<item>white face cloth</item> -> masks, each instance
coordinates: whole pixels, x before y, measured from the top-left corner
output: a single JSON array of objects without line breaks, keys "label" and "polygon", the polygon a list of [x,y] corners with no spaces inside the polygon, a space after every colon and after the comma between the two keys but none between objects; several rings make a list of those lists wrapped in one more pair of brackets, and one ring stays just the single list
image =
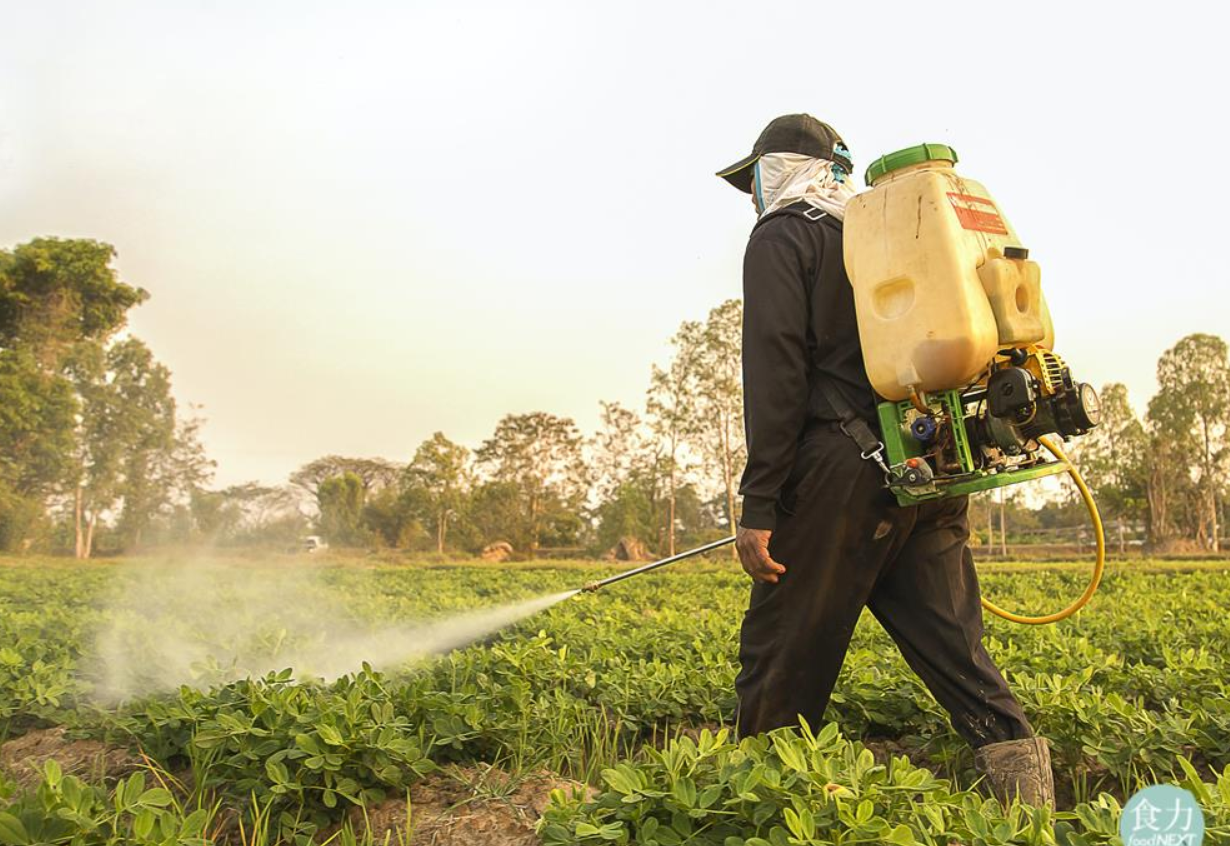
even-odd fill
[{"label": "white face cloth", "polygon": [[799,201],[803,201],[841,220],[844,216],[846,202],[857,193],[850,177],[839,168],[835,173],[832,161],[792,153],[772,153],[761,156],[756,163],[758,203],[762,210],[761,216]]}]

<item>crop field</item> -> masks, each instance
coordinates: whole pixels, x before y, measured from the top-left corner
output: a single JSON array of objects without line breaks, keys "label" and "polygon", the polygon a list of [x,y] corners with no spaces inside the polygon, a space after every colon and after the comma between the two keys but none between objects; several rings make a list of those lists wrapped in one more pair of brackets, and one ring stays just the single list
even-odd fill
[{"label": "crop field", "polygon": [[[564,600],[468,647],[425,659],[396,648],[411,624],[564,591],[614,570],[593,564],[336,566],[287,559],[277,566],[241,562],[194,586],[186,604],[157,590],[155,576],[169,561],[129,565],[7,564],[0,574],[0,844],[203,843],[588,843],[742,846],[801,844],[1116,844],[1119,805],[1140,785],[1166,780],[1189,788],[1205,808],[1208,844],[1230,843],[1230,577],[1226,563],[1139,562],[1112,566],[1094,603],[1070,622],[1029,628],[988,618],[987,643],[1038,731],[1051,742],[1060,800],[1059,813],[994,802],[977,785],[970,752],[870,615],[859,626],[825,724],[737,742],[729,730],[735,706],[736,634],[749,583],[725,560],[656,574]],[[1084,585],[1085,567],[1023,564],[983,568],[983,592],[1006,607],[1042,613],[1060,607]],[[328,649],[335,640],[325,679],[299,678],[283,663]],[[289,616],[243,598],[254,579],[288,607]]]}]

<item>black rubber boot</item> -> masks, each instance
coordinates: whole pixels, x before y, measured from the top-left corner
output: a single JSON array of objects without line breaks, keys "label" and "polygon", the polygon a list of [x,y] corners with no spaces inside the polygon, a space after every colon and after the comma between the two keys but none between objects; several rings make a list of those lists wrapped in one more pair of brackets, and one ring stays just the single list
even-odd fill
[{"label": "black rubber boot", "polygon": [[1033,737],[988,744],[975,749],[975,767],[983,776],[992,793],[1007,805],[1016,797],[1031,806],[1055,807],[1054,783],[1049,748],[1044,737]]}]

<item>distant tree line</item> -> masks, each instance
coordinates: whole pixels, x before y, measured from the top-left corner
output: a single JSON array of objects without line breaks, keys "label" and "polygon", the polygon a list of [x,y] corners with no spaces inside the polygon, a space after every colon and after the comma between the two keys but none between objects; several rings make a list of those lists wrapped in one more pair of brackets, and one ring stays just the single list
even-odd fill
[{"label": "distant tree line", "polygon": [[543,412],[505,415],[490,436],[473,450],[437,432],[421,443],[407,463],[327,455],[292,473],[289,487],[298,493],[313,524],[332,545],[383,546],[436,552],[479,551],[492,542],[504,541],[530,557],[546,549],[588,554],[604,552],[626,538],[658,551],[673,552],[683,544],[700,543],[726,533],[736,517],[737,485],[744,458],[740,363],[741,304],[733,299],[712,310],[704,321],[685,321],[673,339],[670,366],[652,368],[643,412],[602,401],[600,429],[590,437],[583,436],[573,420]]},{"label": "distant tree line", "polygon": [[1074,454],[1104,513],[1111,518],[1145,521],[1151,547],[1160,550],[1177,549],[1219,551],[1226,518],[1227,471],[1230,465],[1230,379],[1226,341],[1209,333],[1188,335],[1161,356],[1157,368],[1158,391],[1149,402],[1143,419],[1136,416],[1124,385],[1114,382],[1101,389],[1103,424],[1075,443]]},{"label": "distant tree line", "polygon": [[[741,302],[729,299],[699,321],[685,321],[672,338],[669,362],[652,367],[642,408],[602,401],[599,431],[586,437],[572,419],[541,411],[503,416],[488,439],[472,449],[436,432],[402,461],[329,455],[307,463],[280,485],[211,486],[212,468],[199,443],[200,417],[180,414],[171,395],[170,374],[140,341],[123,331],[127,311],[149,295],[120,281],[111,267],[113,248],[96,242],[39,239],[0,254],[0,550],[48,549],[88,557],[96,549],[120,551],[169,541],[292,547],[313,532],[335,546],[382,547],[443,553],[474,552],[501,540],[528,556],[561,550],[584,554],[604,553],[622,539],[633,539],[664,555],[728,534],[737,520],[737,485],[745,459],[740,360]],[[1200,333],[1183,338],[1158,361],[1159,390],[1138,419],[1122,383],[1102,387],[1103,425],[1069,447],[1096,495],[1105,519],[1143,523],[1154,549],[1218,550],[1225,520],[1226,470],[1230,460],[1230,372],[1225,341]],[[1082,521],[1079,501],[1069,495],[1028,510],[1010,493],[999,514],[1011,509],[1015,525],[1062,526]],[[993,503],[978,499],[971,518],[976,528],[994,524]]]}]

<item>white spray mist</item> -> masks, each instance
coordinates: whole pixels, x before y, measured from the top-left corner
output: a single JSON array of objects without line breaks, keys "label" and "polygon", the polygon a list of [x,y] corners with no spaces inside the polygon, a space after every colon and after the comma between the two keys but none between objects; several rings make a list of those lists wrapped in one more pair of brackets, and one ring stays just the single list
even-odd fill
[{"label": "white spray mist", "polygon": [[442,619],[373,626],[356,619],[347,610],[341,588],[325,584],[316,568],[267,568],[227,565],[206,558],[180,562],[136,565],[117,580],[121,588],[111,600],[92,654],[83,657],[83,673],[94,680],[96,698],[108,703],[187,685],[198,688],[290,668],[296,677],[330,680],[359,669],[365,662],[378,669],[392,668],[465,646],[578,593],[574,590],[465,613]]}]

